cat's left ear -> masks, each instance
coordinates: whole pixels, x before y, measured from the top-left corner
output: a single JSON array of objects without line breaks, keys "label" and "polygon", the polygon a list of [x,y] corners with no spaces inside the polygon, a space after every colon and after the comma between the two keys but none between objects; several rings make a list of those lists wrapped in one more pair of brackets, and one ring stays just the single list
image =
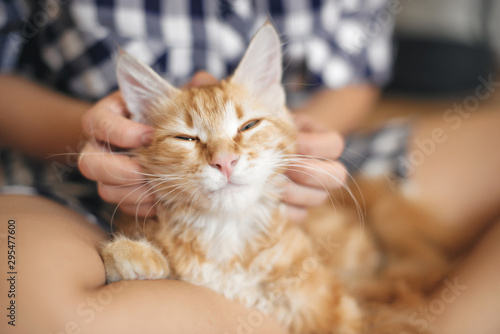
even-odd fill
[{"label": "cat's left ear", "polygon": [[284,110],[285,104],[285,93],[281,84],[282,72],[282,65],[281,44],[279,36],[276,30],[271,23],[267,22],[256,34],[253,38],[244,56],[230,81],[239,84],[247,88],[253,95],[257,97],[267,106],[278,111]]},{"label": "cat's left ear", "polygon": [[117,77],[120,89],[128,109],[131,114],[131,119],[138,122],[146,124],[151,124],[151,118],[156,110],[158,103],[165,99],[171,98],[180,92],[180,91],[171,85],[148,66],[123,51],[118,58],[117,69]]}]

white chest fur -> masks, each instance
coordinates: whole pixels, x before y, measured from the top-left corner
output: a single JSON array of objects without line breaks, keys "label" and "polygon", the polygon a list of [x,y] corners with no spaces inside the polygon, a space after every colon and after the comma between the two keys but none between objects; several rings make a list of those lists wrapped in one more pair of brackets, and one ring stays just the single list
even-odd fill
[{"label": "white chest fur", "polygon": [[208,287],[222,294],[232,300],[237,300],[249,307],[258,307],[257,303],[262,299],[261,282],[268,276],[272,266],[263,267],[260,255],[248,261],[248,253],[252,251],[253,246],[257,238],[268,231],[271,213],[269,205],[256,205],[251,212],[233,214],[202,215],[190,222],[190,228],[197,232],[200,249],[205,255],[205,261],[191,266],[188,271],[182,273],[181,279],[196,284]]}]

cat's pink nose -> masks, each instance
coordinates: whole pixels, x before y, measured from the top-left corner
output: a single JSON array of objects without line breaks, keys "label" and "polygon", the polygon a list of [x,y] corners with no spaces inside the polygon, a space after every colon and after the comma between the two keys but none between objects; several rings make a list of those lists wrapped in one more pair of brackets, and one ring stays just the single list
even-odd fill
[{"label": "cat's pink nose", "polygon": [[239,159],[239,156],[233,153],[218,153],[213,156],[211,161],[210,166],[219,170],[227,179],[229,181],[234,168]]}]

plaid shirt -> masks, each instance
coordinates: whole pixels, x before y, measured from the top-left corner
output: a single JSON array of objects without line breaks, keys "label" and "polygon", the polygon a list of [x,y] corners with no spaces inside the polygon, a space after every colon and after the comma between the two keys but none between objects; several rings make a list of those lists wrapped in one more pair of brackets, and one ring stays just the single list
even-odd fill
[{"label": "plaid shirt", "polygon": [[37,79],[73,96],[90,100],[99,99],[117,88],[115,72],[115,56],[119,46],[151,66],[175,85],[183,85],[196,71],[206,70],[221,79],[233,71],[254,33],[270,17],[283,37],[284,49],[285,81],[299,81],[308,86],[337,88],[350,84],[365,82],[381,85],[388,80],[391,56],[390,45],[391,22],[377,25],[377,14],[384,10],[385,0],[253,0],[77,0],[0,0],[0,71],[17,71],[31,65],[33,74]]}]

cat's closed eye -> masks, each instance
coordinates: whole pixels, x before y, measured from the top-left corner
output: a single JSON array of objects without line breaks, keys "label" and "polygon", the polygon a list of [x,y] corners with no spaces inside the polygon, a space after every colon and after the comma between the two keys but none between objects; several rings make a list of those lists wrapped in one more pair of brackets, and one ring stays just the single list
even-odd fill
[{"label": "cat's closed eye", "polygon": [[193,137],[185,135],[181,135],[173,137],[180,140],[191,141],[195,141],[200,140],[196,137]]},{"label": "cat's closed eye", "polygon": [[253,120],[247,123],[243,126],[241,127],[239,131],[242,132],[250,129],[254,127],[260,123],[260,120]]}]

